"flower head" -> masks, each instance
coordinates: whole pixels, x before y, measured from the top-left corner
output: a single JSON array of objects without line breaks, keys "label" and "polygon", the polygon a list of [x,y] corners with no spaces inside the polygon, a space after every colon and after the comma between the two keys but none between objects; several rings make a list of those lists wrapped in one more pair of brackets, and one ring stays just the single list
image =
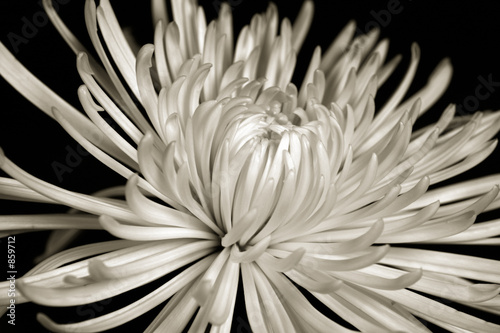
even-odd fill
[{"label": "flower head", "polygon": [[[59,123],[90,154],[124,178],[123,186],[105,189],[93,195],[72,192],[29,175],[1,152],[0,167],[12,178],[1,178],[0,191],[6,199],[56,203],[73,209],[67,214],[5,216],[0,225],[8,234],[28,230],[57,229],[56,237],[71,235],[74,229],[104,229],[118,239],[64,250],[52,238],[44,260],[17,282],[21,293],[16,302],[32,301],[47,306],[75,306],[109,299],[166,276],[172,277],[156,290],[114,312],[77,323],[56,323],[42,313],[37,319],[51,331],[93,332],[114,328],[166,302],[165,306],[146,331],[205,331],[230,332],[234,309],[244,303],[253,332],[346,332],[351,330],[314,307],[317,301],[358,330],[369,332],[428,332],[417,317],[452,331],[496,332],[500,327],[436,301],[426,295],[440,297],[488,312],[498,313],[500,265],[497,261],[457,254],[388,245],[416,243],[463,244],[499,244],[500,221],[474,224],[477,214],[499,207],[499,175],[486,176],[476,180],[429,190],[430,186],[464,172],[484,160],[496,147],[494,136],[500,128],[500,113],[485,112],[466,117],[454,117],[455,106],[448,107],[436,123],[414,131],[414,122],[440,98],[451,78],[450,60],[441,61],[423,88],[405,99],[421,56],[417,44],[411,46],[411,61],[404,77],[382,107],[375,104],[375,96],[399,63],[399,57],[387,61],[388,41],[378,41],[378,29],[355,37],[355,24],[350,22],[326,51],[315,49],[300,87],[291,83],[297,57],[313,17],[313,1],[305,1],[295,22],[279,21],[276,5],[271,4],[265,13],[257,15],[236,37],[233,31],[231,9],[222,4],[218,19],[207,24],[202,8],[193,1],[171,1],[172,15],[168,15],[163,0],[152,0],[155,23],[153,43],[144,45],[136,52],[121,29],[108,0],[85,2],[85,19],[96,58],[69,32],[49,0],[43,4],[54,25],[77,55],[77,70],[84,84],[77,91],[85,116],[64,101],[26,70],[4,46],[0,44],[0,74],[22,94]],[[8,303],[7,293],[2,293],[1,303]]]}]

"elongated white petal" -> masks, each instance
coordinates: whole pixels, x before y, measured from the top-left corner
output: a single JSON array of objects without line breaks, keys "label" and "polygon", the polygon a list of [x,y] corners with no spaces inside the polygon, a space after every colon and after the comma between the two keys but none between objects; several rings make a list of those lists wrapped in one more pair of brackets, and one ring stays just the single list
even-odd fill
[{"label": "elongated white petal", "polygon": [[312,20],[314,8],[312,1],[305,1],[301,9],[298,17],[294,25],[292,34],[292,38],[294,42],[293,47],[296,51],[300,49],[309,29]]},{"label": "elongated white petal", "polygon": [[138,188],[138,176],[134,175],[128,180],[126,188],[126,196],[127,202],[132,210],[140,217],[147,221],[155,224],[193,229],[209,231],[207,226],[193,216],[167,207],[156,203],[145,196]]},{"label": "elongated white petal", "polygon": [[11,178],[0,177],[0,198],[7,200],[28,201],[37,202],[52,203],[57,202],[33,190],[16,180]]},{"label": "elongated white petal", "polygon": [[317,254],[313,256],[305,255],[301,263],[307,266],[311,266],[317,269],[321,269],[329,271],[345,271],[358,269],[367,266],[376,262],[385,256],[389,250],[389,246],[379,246],[381,247],[374,248],[367,254],[361,255],[357,257],[346,259],[327,259],[328,256],[322,255]]},{"label": "elongated white petal", "polygon": [[117,237],[133,240],[159,240],[183,238],[217,239],[216,235],[207,231],[184,229],[186,228],[172,227],[149,227],[126,225],[119,222],[108,216],[102,216],[98,219],[103,227],[106,230]]},{"label": "elongated white petal", "polygon": [[118,279],[148,271],[160,266],[170,267],[172,269],[179,266],[179,262],[183,262],[185,258],[191,255],[195,258],[200,255],[212,252],[217,243],[214,241],[202,241],[198,242],[193,242],[171,249],[167,249],[147,258],[143,258],[139,260],[135,260],[122,265],[108,266],[98,259],[90,260],[88,266],[89,275],[94,278],[99,280],[104,279]]},{"label": "elongated white petal", "polygon": [[141,273],[128,276],[117,279],[101,280],[94,283],[63,288],[39,287],[20,281],[19,288],[34,301],[38,303],[54,306],[63,306],[85,304],[105,299],[117,295],[154,280],[172,271],[198,259],[206,255],[206,252],[199,252],[187,257],[171,266],[161,266],[145,272],[141,270]]},{"label": "elongated white petal", "polygon": [[95,3],[93,0],[88,0],[85,4],[85,18],[88,31],[94,47],[105,69],[107,74],[118,92],[120,97],[123,101],[124,107],[123,111],[130,117],[143,132],[147,132],[151,130],[151,127],[146,119],[142,115],[132,99],[121,82],[116,72],[113,67],[111,60],[109,59],[98,35],[97,16],[97,11]]},{"label": "elongated white petal", "polygon": [[107,151],[111,151],[116,150],[114,146],[109,140],[105,139],[97,141],[93,138],[102,138],[102,133],[89,119],[84,116],[46,86],[34,76],[17,60],[14,57],[2,43],[0,43],[0,75],[5,79],[22,94],[35,105],[48,115],[52,117],[52,109],[56,108],[66,113],[71,122],[80,128],[87,135],[88,139]]},{"label": "elongated white petal", "polygon": [[157,25],[156,24],[161,20],[164,25],[168,24],[169,17],[168,16],[167,5],[165,1],[157,0],[153,0],[151,1],[153,20],[153,24]]},{"label": "elongated white petal", "polygon": [[430,332],[420,322],[410,315],[408,311],[399,306],[395,306],[387,299],[377,297],[373,294],[366,291],[366,289],[361,289],[345,285],[334,293],[358,308],[358,311],[370,317],[387,330],[392,331],[397,331],[399,330],[411,332]]},{"label": "elongated white petal", "polygon": [[390,292],[379,290],[375,291],[384,296],[401,304],[417,315],[421,313],[426,316],[437,319],[439,320],[435,323],[441,322],[462,328],[474,332],[479,332],[483,333],[490,332],[497,332],[500,326],[490,323],[454,309],[431,299],[404,289],[396,292]]},{"label": "elongated white petal", "polygon": [[[43,6],[49,18],[62,37],[71,48],[75,54],[85,53],[86,54],[90,54],[87,50],[76,37],[67,27],[59,16],[56,9],[53,5],[51,0],[43,0]],[[116,90],[111,81],[100,64],[91,56],[89,56],[89,65],[93,70],[99,83],[103,86],[107,93],[115,98],[119,98],[118,92]]]},{"label": "elongated white petal", "polygon": [[[95,243],[78,247],[60,252],[49,258],[41,262],[23,276],[23,278],[27,281],[31,280],[27,277],[33,276],[35,277],[40,273],[47,272],[74,261],[87,257],[106,252],[132,246],[138,244],[137,242],[123,240],[113,241],[99,243]],[[8,296],[9,282],[0,282],[0,288],[1,294],[5,297],[0,299],[0,303],[9,303]],[[21,303],[25,302],[29,300],[21,291],[18,291],[16,302]]]},{"label": "elongated white petal", "polygon": [[73,324],[58,324],[54,322],[44,314],[39,314],[38,319],[46,328],[56,332],[66,332],[70,330],[74,332],[85,332],[100,331],[112,328],[129,321],[137,317],[156,306],[168,298],[195,278],[207,267],[212,257],[208,257],[188,268],[165,284],[146,296],[132,303],[121,309],[99,317],[82,322]]},{"label": "elongated white petal", "polygon": [[382,289],[387,290],[397,290],[409,287],[415,284],[422,276],[422,270],[416,270],[416,271],[405,274],[393,279],[387,279],[358,272],[335,272],[331,274],[343,280],[347,281],[372,288]]},{"label": "elongated white petal", "polygon": [[113,101],[100,87],[92,77],[96,75],[88,62],[90,58],[87,53],[79,53],[77,59],[77,66],[80,76],[87,87],[100,104],[126,133],[137,143],[142,135],[142,134],[118,107]]},{"label": "elongated white petal", "polygon": [[[142,298],[102,316],[77,323],[57,324],[41,313],[37,318],[49,331],[93,332],[116,328],[163,303],[167,303],[145,332],[196,332],[228,333],[242,328],[232,327],[236,309],[243,298],[250,326],[254,332],[354,332],[319,310],[325,307],[362,332],[429,332],[419,318],[454,332],[497,332],[500,327],[432,300],[437,297],[492,314],[500,315],[500,268],[497,260],[444,252],[456,250],[454,245],[500,245],[500,220],[474,222],[479,213],[500,208],[500,176],[496,174],[440,188],[434,185],[466,171],[484,160],[496,147],[495,135],[500,129],[500,113],[488,111],[455,117],[456,106],[450,104],[436,123],[421,127],[416,121],[442,96],[453,72],[448,58],[441,61],[422,88],[411,87],[420,59],[420,48],[413,43],[408,69],[380,109],[377,96],[402,58],[399,54],[387,62],[389,41],[379,40],[380,28],[355,37],[356,25],[351,20],[324,54],[318,46],[311,55],[300,88],[292,83],[299,52],[314,18],[314,2],[305,0],[294,24],[286,18],[280,22],[277,6],[271,2],[266,12],[255,16],[234,41],[232,3],[214,4],[220,16],[210,23],[196,0],[151,1],[154,30],[150,45],[138,46],[127,29],[122,29],[109,0],[85,0],[85,23],[98,60],[93,58],[67,27],[51,1],[43,0],[47,15],[77,57],[77,70],[84,83],[77,93],[88,119],[40,82],[19,63],[3,44],[0,48],[0,74],[35,105],[55,119],[82,147],[122,178],[122,183],[90,195],[71,192],[30,175],[0,152],[0,168],[14,179],[0,178],[0,199],[56,204],[71,208],[66,214],[0,215],[0,235],[7,236],[31,231],[54,230],[41,257],[51,256],[16,281],[16,303],[32,302],[55,307],[83,305],[121,295],[163,277],[168,281]],[[91,244],[60,252],[83,229],[103,229],[121,240]],[[7,310],[9,282],[1,282],[0,314]],[[424,250],[426,244],[444,244],[442,251]],[[406,248],[390,244],[410,244]]]},{"label": "elongated white petal", "polygon": [[[452,243],[467,242],[486,239],[496,236],[500,235],[500,220],[497,219],[492,221],[477,223],[473,225],[467,230],[455,235],[441,238],[435,240],[435,242],[444,243]],[[425,243],[431,243],[434,241],[430,240]]]},{"label": "elongated white petal", "polygon": [[97,217],[89,215],[59,214],[51,214],[43,215],[6,215],[0,216],[0,230],[19,229],[66,229],[70,228],[87,229],[100,229],[100,226],[98,222]]},{"label": "elongated white petal", "polygon": [[444,221],[432,224],[425,224],[404,232],[400,232],[392,234],[388,234],[381,237],[376,241],[382,243],[404,243],[426,241],[435,238],[439,238],[457,234],[467,229],[474,223],[476,216],[472,210],[463,214],[445,219]]},{"label": "elongated white petal", "polygon": [[311,305],[302,293],[285,277],[272,271],[262,267],[264,273],[270,281],[283,297],[290,310],[290,314],[296,316],[296,320],[305,322],[314,332],[326,332],[332,330],[340,332],[349,332],[349,330],[329,319]]},{"label": "elongated white petal", "polygon": [[180,332],[186,327],[189,321],[198,307],[197,303],[189,293],[194,289],[193,284],[188,284],[178,292],[171,298],[163,309],[151,323],[145,331],[145,333],[155,332],[159,333],[168,329],[174,332]]},{"label": "elongated white petal", "polygon": [[29,187],[49,198],[55,201],[77,209],[98,215],[101,213],[107,213],[113,216],[120,217],[126,220],[136,220],[135,216],[120,200],[97,198],[92,196],[80,194],[65,190],[56,186],[47,183],[30,175],[6,158],[2,151],[0,151],[0,167],[11,176],[19,180]]},{"label": "elongated white petal", "polygon": [[[444,273],[457,276],[495,283],[500,283],[499,263],[493,260],[442,252],[425,250],[401,248],[392,248],[380,262],[397,266],[421,268],[433,272]],[[407,260],[408,256],[412,258],[411,262]]]}]

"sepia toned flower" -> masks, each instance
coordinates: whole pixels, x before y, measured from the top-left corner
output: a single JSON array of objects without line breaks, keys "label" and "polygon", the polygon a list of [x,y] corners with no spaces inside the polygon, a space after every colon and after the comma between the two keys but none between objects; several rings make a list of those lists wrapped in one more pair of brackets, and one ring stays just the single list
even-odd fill
[{"label": "sepia toned flower", "polygon": [[[153,42],[137,49],[122,29],[109,1],[85,1],[85,21],[94,50],[88,51],[68,29],[50,0],[42,1],[48,17],[77,56],[77,71],[83,83],[77,91],[83,113],[61,98],[26,69],[4,45],[0,45],[0,75],[29,100],[57,122],[87,152],[123,178],[122,186],[107,188],[91,195],[72,191],[33,176],[0,151],[0,167],[9,177],[0,178],[0,194],[3,199],[61,205],[72,209],[68,212],[0,216],[2,236],[10,237],[33,230],[55,230],[38,265],[16,281],[16,303],[32,302],[49,307],[70,307],[105,301],[168,276],[165,284],[109,313],[75,323],[57,322],[41,312],[36,319],[52,332],[98,332],[121,326],[160,305],[164,306],[145,332],[232,332],[235,309],[244,307],[252,332],[429,332],[423,320],[453,332],[499,332],[500,326],[470,314],[468,308],[499,315],[500,311],[500,263],[495,260],[450,252],[411,247],[406,244],[500,245],[500,219],[475,224],[477,214],[499,208],[500,173],[442,186],[434,186],[473,168],[493,153],[500,124],[500,113],[488,111],[458,116],[454,104],[446,108],[437,122],[417,129],[414,123],[441,97],[451,80],[452,68],[448,58],[440,62],[423,87],[408,96],[421,55],[418,44],[411,45],[411,59],[403,77],[382,106],[375,103],[375,97],[397,67],[402,57],[388,58],[388,40],[379,40],[379,29],[356,35],[356,24],[350,21],[326,51],[315,48],[300,86],[292,83],[298,52],[306,39],[314,14],[313,1],[305,1],[293,25],[289,19],[279,20],[277,7],[271,3],[265,13],[255,15],[239,33],[234,33],[231,6],[221,3],[218,19],[207,23],[203,8],[194,1],[151,1],[155,26]],[[64,249],[77,230],[105,230],[115,239]],[[0,283],[0,305],[7,312],[9,281]],[[459,311],[436,298],[464,305]],[[317,304],[343,319],[330,318]]]}]

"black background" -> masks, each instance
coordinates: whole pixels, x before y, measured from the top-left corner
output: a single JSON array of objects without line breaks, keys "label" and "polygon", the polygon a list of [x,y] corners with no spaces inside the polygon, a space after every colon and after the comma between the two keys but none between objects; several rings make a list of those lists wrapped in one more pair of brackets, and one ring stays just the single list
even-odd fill
[{"label": "black background", "polygon": [[[385,86],[386,92],[401,78],[408,63],[411,43],[415,40],[421,46],[422,60],[410,93],[419,89],[426,81],[429,74],[442,58],[450,57],[454,66],[454,74],[451,85],[443,97],[416,125],[420,126],[435,121],[449,103],[462,104],[467,97],[475,94],[479,76],[486,78],[491,74],[494,81],[500,81],[499,49],[500,35],[500,4],[496,1],[442,1],[438,2],[410,0],[390,1],[316,1],[316,11],[310,34],[299,56],[295,83],[300,82],[316,44],[325,49],[345,24],[355,18],[361,31],[377,22],[377,17],[392,3],[399,3],[400,12],[381,22],[381,37],[389,37],[391,41],[390,55],[401,53],[404,57],[399,69]],[[76,149],[76,143],[50,118],[27,101],[0,78],[0,145],[12,160],[27,171],[49,182],[74,191],[90,193],[103,187],[123,183],[122,179],[106,169],[91,157],[84,157],[79,165],[64,175],[61,183],[51,165],[55,160],[64,163],[68,149]],[[14,34],[21,36],[24,22],[29,21],[42,10],[38,1],[2,0],[0,4],[0,39],[24,65],[58,94],[80,109],[76,91],[81,82],[76,72],[76,57],[49,23],[38,28],[36,34],[15,49],[7,36]],[[152,42],[152,25],[147,1],[112,1],[121,25],[130,27],[141,44]],[[83,0],[65,0],[58,11],[72,31],[89,47],[83,17]],[[42,251],[46,232],[17,236],[19,270],[29,269],[33,255]],[[228,2],[232,6],[236,31],[249,22],[252,14],[266,10],[267,1],[233,0]],[[41,308],[32,304],[18,306],[15,332],[45,332],[35,321],[34,316]],[[0,214],[65,211],[58,207],[0,201]],[[65,310],[42,308],[46,312],[63,322],[87,319],[95,307]],[[498,172],[500,152],[499,148],[480,166],[455,179],[465,179]],[[125,327],[118,328],[116,332],[141,332],[154,317],[156,310],[150,314],[141,317]],[[498,248],[485,246],[473,248],[453,248],[457,251],[499,259]],[[277,0],[280,16],[294,18],[302,2]],[[500,109],[500,87],[488,99],[481,101],[479,109]],[[209,18],[214,18],[221,3],[217,0],[199,1],[204,7]],[[106,305],[108,311],[130,302],[123,296]],[[92,242],[102,236],[89,233],[78,242]],[[236,322],[235,331],[247,332],[243,317]],[[9,329],[3,316],[0,323],[0,331],[5,332]],[[491,213],[482,219],[493,219],[495,214]]]}]

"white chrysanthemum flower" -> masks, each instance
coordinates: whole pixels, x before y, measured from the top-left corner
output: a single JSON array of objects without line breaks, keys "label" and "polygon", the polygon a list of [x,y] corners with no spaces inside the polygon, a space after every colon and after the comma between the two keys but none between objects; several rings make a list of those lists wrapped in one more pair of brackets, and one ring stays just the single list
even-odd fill
[{"label": "white chrysanthemum flower", "polygon": [[[114,312],[77,323],[56,323],[42,313],[37,319],[54,332],[94,332],[116,327],[169,300],[146,332],[180,332],[189,326],[189,332],[230,332],[240,282],[250,326],[254,332],[352,332],[311,305],[314,299],[362,332],[429,332],[417,317],[454,332],[498,332],[500,327],[431,299],[432,295],[477,309],[500,315],[500,262],[477,257],[386,245],[406,243],[474,244],[500,244],[500,220],[473,224],[478,213],[499,207],[500,174],[430,190],[429,186],[459,174],[483,161],[493,150],[497,142],[492,139],[500,128],[500,113],[489,112],[454,118],[454,106],[447,108],[437,123],[413,132],[414,122],[440,97],[450,81],[451,66],[448,60],[441,61],[424,88],[403,100],[415,74],[421,51],[413,44],[410,65],[401,83],[382,107],[376,107],[373,97],[398,65],[399,57],[387,62],[388,41],[378,42],[378,30],[354,38],[355,24],[350,22],[324,54],[316,48],[300,88],[291,83],[297,52],[306,37],[313,13],[312,1],[306,1],[293,25],[286,19],[279,23],[277,9],[273,4],[240,32],[233,46],[232,16],[228,5],[222,5],[219,18],[207,25],[202,8],[193,1],[172,0],[173,21],[168,17],[164,0],[152,0],[157,22],[153,44],[143,46],[136,55],[125,38],[108,0],[86,2],[85,19],[98,59],[93,59],[61,21],[49,0],[43,2],[51,21],[78,56],[77,69],[84,83],[77,92],[87,117],[65,102],[25,69],[4,46],[0,44],[0,74],[35,105],[55,119],[87,151],[126,180],[126,185],[89,195],[72,192],[33,177],[1,153],[0,168],[13,178],[0,178],[1,198],[59,204],[73,208],[69,214],[27,215],[0,217],[0,227],[8,234],[34,230],[58,230],[55,237],[67,236],[65,229],[103,229],[121,239],[91,244],[63,251],[53,236],[47,250],[48,257],[18,281],[17,303],[30,301],[56,307],[81,305],[108,299],[168,275],[172,278],[156,290]],[[8,304],[8,282],[1,282],[0,304]],[[111,117],[118,127],[109,126],[103,115]]]}]

